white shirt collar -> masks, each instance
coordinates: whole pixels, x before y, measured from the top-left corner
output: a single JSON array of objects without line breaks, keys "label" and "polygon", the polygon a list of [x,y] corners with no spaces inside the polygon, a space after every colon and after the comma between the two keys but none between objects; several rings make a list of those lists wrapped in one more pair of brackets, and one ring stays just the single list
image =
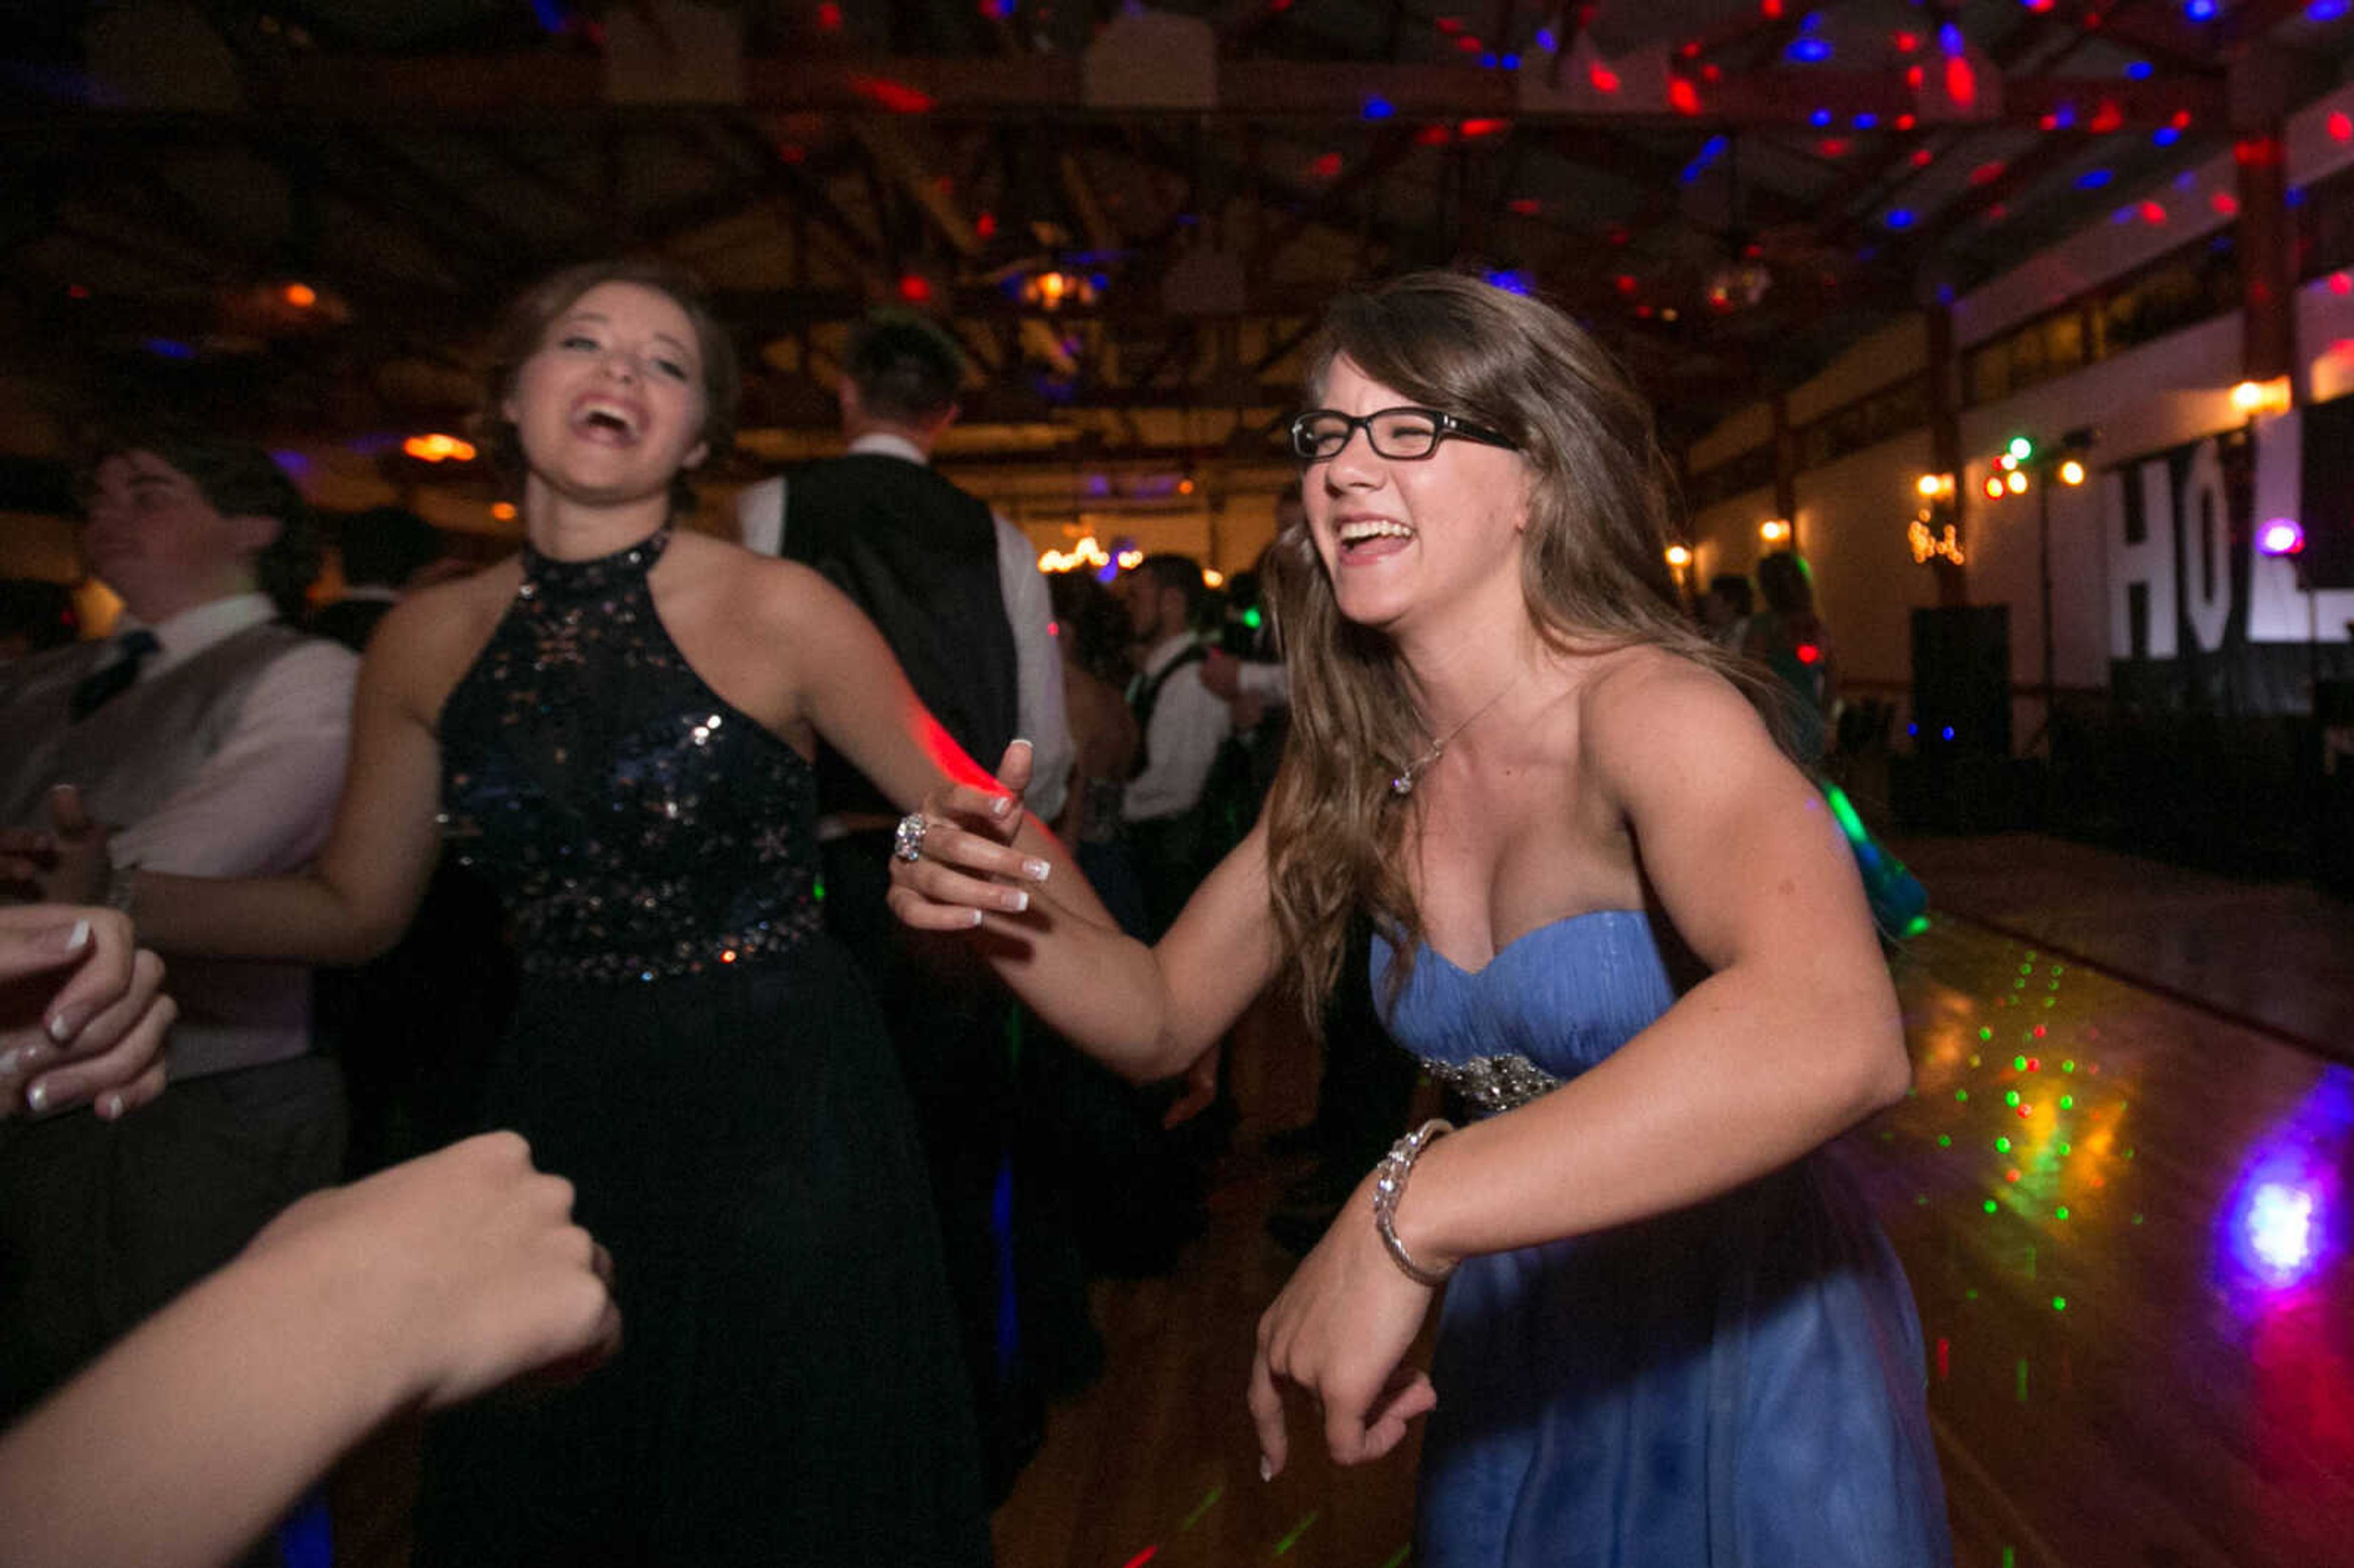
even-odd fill
[{"label": "white shirt collar", "polygon": [[[216,599],[180,612],[150,628],[161,648],[141,674],[144,679],[196,656],[237,633],[277,618],[277,609],[270,599],[260,592],[250,592]],[[116,634],[141,627],[137,619],[126,612],[117,620]]]},{"label": "white shirt collar", "polygon": [[1197,641],[1190,630],[1168,638],[1154,645],[1148,654],[1143,666],[1143,673],[1148,678],[1158,673],[1179,657]]},{"label": "white shirt collar", "polygon": [[850,443],[846,450],[851,453],[891,456],[923,466],[928,466],[928,460],[923,450],[902,436],[884,431],[874,431],[861,436]]}]

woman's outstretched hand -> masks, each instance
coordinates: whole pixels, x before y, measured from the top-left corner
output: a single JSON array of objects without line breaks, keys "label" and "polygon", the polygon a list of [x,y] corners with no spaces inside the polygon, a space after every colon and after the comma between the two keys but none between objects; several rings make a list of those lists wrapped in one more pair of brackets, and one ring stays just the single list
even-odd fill
[{"label": "woman's outstretched hand", "polygon": [[891,868],[893,886],[887,900],[897,918],[913,928],[936,931],[965,930],[982,926],[991,916],[1018,916],[1029,907],[1029,887],[1045,880],[1051,865],[1012,846],[1025,819],[1021,799],[1030,780],[1034,752],[1025,739],[1009,745],[997,770],[995,789],[961,782],[929,793],[912,818],[923,824],[913,858],[896,852]]},{"label": "woman's outstretched hand", "polygon": [[1333,1461],[1349,1466],[1384,1457],[1404,1438],[1409,1422],[1436,1407],[1437,1396],[1426,1372],[1404,1364],[1436,1292],[1405,1277],[1383,1248],[1372,1213],[1373,1176],[1357,1187],[1335,1221],[1259,1320],[1247,1402],[1261,1442],[1263,1478],[1272,1479],[1288,1460],[1285,1393],[1296,1389],[1320,1413]]}]

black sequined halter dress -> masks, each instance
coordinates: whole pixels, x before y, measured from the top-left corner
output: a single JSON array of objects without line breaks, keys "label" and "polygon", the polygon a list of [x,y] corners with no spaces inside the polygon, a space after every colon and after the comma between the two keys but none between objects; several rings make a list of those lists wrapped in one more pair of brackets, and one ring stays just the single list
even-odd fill
[{"label": "black sequined halter dress", "polygon": [[561,1393],[499,1397],[442,1419],[429,1446],[418,1564],[978,1564],[990,1559],[973,1431],[920,1156],[887,1037],[848,955],[819,931],[811,771],[796,751],[716,694],[683,658],[658,618],[648,578],[670,540],[667,529],[613,556],[562,563],[526,549],[517,598],[440,715],[447,842],[503,893],[526,974],[515,1024],[490,1072],[488,1122],[525,1133],[538,1165],[576,1183],[576,1215],[613,1254],[625,1344],[618,1360]]}]

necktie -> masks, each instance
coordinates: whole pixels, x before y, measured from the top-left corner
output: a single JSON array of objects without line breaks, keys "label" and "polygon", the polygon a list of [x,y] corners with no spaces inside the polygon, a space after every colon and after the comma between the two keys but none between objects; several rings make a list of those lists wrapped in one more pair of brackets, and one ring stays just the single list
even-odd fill
[{"label": "necktie", "polygon": [[140,628],[112,639],[117,657],[81,680],[75,687],[70,699],[69,716],[77,723],[133,685],[144,661],[161,650],[161,643],[153,632]]}]

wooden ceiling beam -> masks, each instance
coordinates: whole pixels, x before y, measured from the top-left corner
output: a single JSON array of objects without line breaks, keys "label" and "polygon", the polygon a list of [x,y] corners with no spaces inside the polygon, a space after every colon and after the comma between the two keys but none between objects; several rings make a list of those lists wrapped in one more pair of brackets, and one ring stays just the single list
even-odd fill
[{"label": "wooden ceiling beam", "polygon": [[[1816,67],[1738,73],[1702,87],[1700,118],[1571,107],[1523,109],[1512,75],[1457,65],[1233,59],[1219,62],[1219,103],[1209,111],[1087,103],[1077,60],[1067,57],[821,58],[803,57],[746,59],[743,100],[734,104],[617,105],[609,99],[602,62],[585,57],[518,54],[416,58],[311,58],[281,74],[251,73],[249,107],[239,114],[110,109],[85,101],[22,98],[0,115],[9,126],[62,118],[75,124],[253,119],[274,124],[379,122],[395,126],[510,126],[587,112],[623,122],[724,106],[758,111],[919,112],[952,119],[1013,114],[1076,119],[1361,121],[1368,99],[1384,99],[1400,120],[1497,117],[1530,123],[1709,126],[1807,124],[1817,109],[1893,117],[1919,108],[1902,71],[1842,71]],[[2211,75],[2163,75],[2141,81],[2102,79],[2005,81],[2001,118],[2034,122],[2062,104],[2115,105],[2125,125],[2162,124],[2186,110],[2198,121],[2220,120],[2226,107],[2222,82]]]}]

